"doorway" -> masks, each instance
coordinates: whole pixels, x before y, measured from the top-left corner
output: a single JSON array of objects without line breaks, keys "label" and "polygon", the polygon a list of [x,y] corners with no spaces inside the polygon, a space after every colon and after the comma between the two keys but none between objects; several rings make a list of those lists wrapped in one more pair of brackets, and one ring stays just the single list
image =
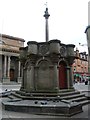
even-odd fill
[{"label": "doorway", "polygon": [[15,73],[14,69],[10,69],[10,81],[14,81],[15,80],[14,77],[14,73]]},{"label": "doorway", "polygon": [[59,88],[62,89],[67,89],[67,73],[66,75],[67,72],[66,67],[66,63],[63,61],[61,61],[59,65]]}]

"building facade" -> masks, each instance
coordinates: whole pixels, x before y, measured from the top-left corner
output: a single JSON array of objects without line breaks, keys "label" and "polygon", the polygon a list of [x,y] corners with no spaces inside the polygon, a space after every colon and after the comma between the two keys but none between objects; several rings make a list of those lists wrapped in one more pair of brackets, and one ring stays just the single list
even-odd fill
[{"label": "building facade", "polygon": [[77,50],[76,48],[75,54],[75,58],[74,62],[72,66],[74,75],[74,80],[76,80],[80,82],[84,81],[84,80],[88,79],[89,75],[88,68],[88,54],[85,53],[87,52],[79,52],[78,48]]},{"label": "building facade", "polygon": [[0,69],[0,82],[4,83],[8,83],[12,81],[19,82],[21,79],[21,68],[19,58],[19,48],[24,46],[24,39],[19,38],[3,34],[1,34],[0,37],[0,64],[1,62]]}]

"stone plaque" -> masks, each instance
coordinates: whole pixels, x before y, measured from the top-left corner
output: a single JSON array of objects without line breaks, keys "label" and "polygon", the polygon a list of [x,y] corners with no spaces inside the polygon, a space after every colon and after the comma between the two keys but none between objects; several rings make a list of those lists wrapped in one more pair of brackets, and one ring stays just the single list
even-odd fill
[{"label": "stone plaque", "polygon": [[49,50],[48,45],[40,45],[39,49],[39,53],[43,55],[45,55]]},{"label": "stone plaque", "polygon": [[37,82],[37,86],[38,90],[47,90],[52,88],[52,77],[50,77],[54,74],[51,75],[50,68],[49,67],[49,63],[46,61],[42,61],[39,66],[37,73],[37,79],[38,77]]}]

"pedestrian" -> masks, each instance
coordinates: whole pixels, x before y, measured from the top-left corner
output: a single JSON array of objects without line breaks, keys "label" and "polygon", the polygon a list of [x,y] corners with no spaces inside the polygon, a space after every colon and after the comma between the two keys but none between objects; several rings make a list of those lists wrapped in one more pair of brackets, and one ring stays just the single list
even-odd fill
[{"label": "pedestrian", "polygon": [[85,83],[85,85],[88,85],[88,80],[86,78]]}]

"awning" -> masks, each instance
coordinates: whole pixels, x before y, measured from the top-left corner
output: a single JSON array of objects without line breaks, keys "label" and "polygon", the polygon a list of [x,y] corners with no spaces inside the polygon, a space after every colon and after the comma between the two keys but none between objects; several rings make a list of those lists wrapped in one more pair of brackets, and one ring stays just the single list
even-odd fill
[{"label": "awning", "polygon": [[82,77],[81,76],[80,74],[74,74],[74,76],[78,77]]}]

